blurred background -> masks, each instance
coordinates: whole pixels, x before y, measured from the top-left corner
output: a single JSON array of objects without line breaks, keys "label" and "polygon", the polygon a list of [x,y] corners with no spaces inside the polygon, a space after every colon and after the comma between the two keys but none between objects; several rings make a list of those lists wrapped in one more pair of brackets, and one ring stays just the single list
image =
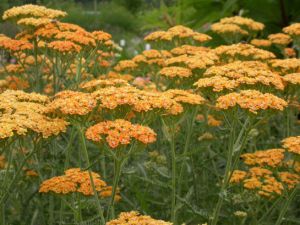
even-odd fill
[{"label": "blurred background", "polygon": [[[291,23],[300,21],[300,0],[0,0],[0,10],[1,14],[7,9],[14,6],[25,4],[41,4],[51,8],[61,9],[68,12],[68,16],[63,21],[77,24],[88,30],[103,30],[112,34],[114,39],[117,43],[121,43],[122,47],[126,49],[126,46],[136,49],[144,36],[151,31],[158,29],[164,29],[179,24],[185,25],[198,31],[205,32],[209,30],[210,24],[217,21],[223,17],[237,15],[254,18],[253,19],[266,24],[265,35],[272,33],[279,32],[281,28]],[[11,24],[1,21],[0,32],[14,37],[17,28]],[[211,36],[215,36],[209,32]]]}]

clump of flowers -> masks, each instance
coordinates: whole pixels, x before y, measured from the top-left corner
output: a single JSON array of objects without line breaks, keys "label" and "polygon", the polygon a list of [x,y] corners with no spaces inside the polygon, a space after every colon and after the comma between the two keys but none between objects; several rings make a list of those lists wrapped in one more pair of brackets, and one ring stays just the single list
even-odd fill
[{"label": "clump of flowers", "polygon": [[47,111],[52,113],[56,112],[60,113],[64,115],[86,115],[92,111],[97,105],[97,101],[95,99],[91,94],[87,93],[80,92],[74,91],[62,91],[58,93],[57,93],[54,98],[47,106]]},{"label": "clump of flowers", "polygon": [[247,110],[252,113],[256,114],[261,110],[269,110],[267,109],[283,111],[286,106],[287,108],[287,102],[284,100],[272,94],[268,93],[264,94],[258,91],[254,90],[243,90],[243,91],[231,93],[221,96],[217,99],[216,106],[218,109],[225,110],[238,106],[243,109]]},{"label": "clump of flowers", "polygon": [[298,183],[300,183],[300,177],[299,175],[289,171],[286,171],[285,153],[285,149],[269,149],[262,151],[257,151],[253,153],[247,153],[242,155],[243,160],[246,165],[250,166],[250,169],[248,171],[234,170],[231,176],[230,182],[233,184],[241,184],[245,188],[254,192],[263,197],[270,198],[274,198],[274,197],[282,194],[286,186],[288,190],[295,188]]},{"label": "clump of flowers", "polygon": [[234,43],[238,42],[245,36],[253,35],[253,36],[258,32],[263,30],[264,28],[264,24],[255,21],[249,18],[247,18],[239,16],[233,16],[235,17],[230,17],[222,18],[219,23],[214,23],[211,27],[212,31],[220,35],[226,41],[229,43]]},{"label": "clump of flowers", "polygon": [[65,132],[68,124],[65,120],[58,118],[52,118],[46,115],[47,108],[46,105],[49,100],[48,97],[39,94],[33,93],[28,94],[22,91],[16,91],[8,90],[0,94],[0,108],[1,112],[0,117],[0,122],[1,126],[0,131],[0,139],[3,139],[14,136],[15,134],[20,135],[24,135],[31,131],[42,135],[43,138],[47,138],[53,135],[57,135],[61,132]]},{"label": "clump of flowers", "polygon": [[273,69],[277,71],[281,74],[283,75],[289,73],[295,73],[299,72],[300,66],[300,59],[294,58],[291,58],[287,59],[275,59],[271,60],[268,62]]},{"label": "clump of flowers", "polygon": [[141,113],[156,110],[157,112],[168,113],[173,115],[177,115],[181,113],[183,109],[182,105],[177,102],[164,94],[164,92],[152,92],[141,90],[131,86],[125,86],[123,87],[111,87],[100,89],[92,93],[93,98],[99,101],[102,109],[114,110],[120,107],[126,108],[130,107],[133,111]]},{"label": "clump of flowers", "polygon": [[[86,196],[94,195],[94,193],[92,185],[88,171],[83,171],[79,168],[73,168],[66,170],[64,175],[60,176],[53,177],[42,182],[39,189],[39,193],[47,193],[52,192],[56,194],[62,194],[64,195],[76,192],[80,193]],[[107,197],[107,190],[109,190],[110,186],[107,186],[106,182],[102,180],[100,175],[98,173],[92,172],[92,177],[95,189],[99,194],[99,195],[103,197]],[[120,199],[119,195],[116,199]]]},{"label": "clump of flowers", "polygon": [[268,38],[271,42],[273,44],[281,47],[286,46],[292,42],[292,38],[288,35],[283,33],[278,33],[274,34],[270,34],[268,37]]},{"label": "clump of flowers", "polygon": [[267,65],[261,62],[257,61],[235,61],[235,62],[227,64],[220,66],[213,66],[207,69],[203,76],[208,78],[202,78],[198,80],[195,84],[198,88],[212,87],[214,91],[218,92],[224,90],[222,89],[227,89],[231,90],[235,88],[239,87],[243,85],[250,85],[255,87],[259,84],[265,86],[272,86],[280,90],[284,90],[284,85],[281,77],[277,74],[271,71]]},{"label": "clump of flowers", "polygon": [[67,15],[67,13],[66,12],[59,10],[50,9],[43,6],[29,4],[25,5],[16,7],[12,7],[11,9],[5,11],[2,17],[4,21],[9,19],[12,20],[26,17],[43,18],[56,19],[54,18],[63,17]]},{"label": "clump of flowers", "polygon": [[274,168],[275,167],[279,166],[282,162],[284,158],[284,154],[285,150],[283,149],[270,149],[268,150],[261,151],[257,151],[254,153],[247,153],[242,155],[241,157],[244,161],[245,164],[252,166],[256,165],[259,166],[269,166]]},{"label": "clump of flowers", "polygon": [[274,54],[272,52],[254,47],[254,46],[249,44],[239,43],[240,44],[226,45],[222,45],[214,49],[213,52],[214,52],[219,56],[222,61],[227,62],[231,62],[237,60],[244,60],[242,61],[251,60],[257,60],[262,61],[270,59],[276,58]]},{"label": "clump of flowers", "polygon": [[289,84],[287,85],[299,85],[300,83],[300,73],[290,73],[292,74],[287,74],[283,76],[283,80],[287,83]]},{"label": "clump of flowers", "polygon": [[122,212],[117,219],[112,220],[106,223],[106,225],[120,225],[118,224],[127,225],[137,224],[142,225],[172,225],[173,223],[162,221],[164,220],[156,220],[149,216],[140,215],[139,213],[135,211],[130,211],[132,212]]},{"label": "clump of flowers", "polygon": [[87,129],[86,134],[87,139],[91,140],[95,142],[101,142],[104,136],[106,141],[111,148],[116,148],[122,145],[127,145],[131,143],[133,138],[134,139],[144,144],[149,144],[155,142],[156,138],[156,134],[153,130],[148,127],[143,126],[138,124],[133,124],[130,122],[122,119],[118,119],[113,121],[104,121],[92,126]]},{"label": "clump of flowers", "polygon": [[283,147],[287,149],[287,151],[293,153],[297,155],[300,155],[300,136],[294,136],[296,137],[291,137],[285,138],[282,142]]},{"label": "clump of flowers", "polygon": [[205,34],[194,31],[191,29],[187,27],[181,25],[177,25],[168,29],[167,31],[158,31],[151,33],[144,38],[145,41],[174,41],[177,39],[182,40],[187,39],[191,39],[191,40],[199,43],[203,43],[208,41],[211,40],[211,37]]},{"label": "clump of flowers", "polygon": [[292,24],[288,26],[283,28],[283,32],[289,35],[293,38],[293,40],[297,46],[299,46],[300,34],[300,23],[296,23]]}]

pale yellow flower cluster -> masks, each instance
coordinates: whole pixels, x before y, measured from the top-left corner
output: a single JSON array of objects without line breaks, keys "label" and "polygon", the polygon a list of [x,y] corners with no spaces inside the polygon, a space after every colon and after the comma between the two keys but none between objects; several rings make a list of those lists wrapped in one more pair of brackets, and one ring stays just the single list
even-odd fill
[{"label": "pale yellow flower cluster", "polygon": [[288,34],[292,36],[299,36],[300,34],[300,23],[296,23],[292,24],[284,28],[283,27],[283,32]]},{"label": "pale yellow flower cluster", "polygon": [[239,26],[235,24],[225,24],[218,22],[220,23],[216,23],[212,24],[211,29],[214,32],[221,35],[229,35],[227,34],[236,35],[240,35],[245,36],[249,34],[248,31],[247,31],[243,29]]},{"label": "pale yellow flower cluster", "polygon": [[220,56],[221,60],[227,62],[231,62],[237,60],[264,60],[276,58],[276,57],[272,52],[265,50],[257,48],[252,45],[241,43],[237,44],[229,45],[222,45],[214,49],[213,52]]},{"label": "pale yellow flower cluster", "polygon": [[293,153],[297,155],[300,155],[300,136],[294,136],[296,137],[291,137],[285,138],[282,142],[283,147],[287,149],[287,151]]},{"label": "pale yellow flower cluster", "polygon": [[300,73],[290,73],[292,74],[288,74],[283,76],[283,80],[289,84],[287,85],[300,85]]},{"label": "pale yellow flower cluster", "polygon": [[268,38],[271,42],[271,43],[276,45],[285,46],[291,43],[292,42],[292,38],[288,35],[283,33],[277,33],[275,34],[270,34],[268,37]]},{"label": "pale yellow flower cluster", "polygon": [[26,93],[22,91],[14,91],[8,90],[0,94],[0,107],[1,111],[0,116],[0,139],[3,139],[14,136],[15,134],[20,135],[25,135],[30,132],[33,132],[42,135],[43,138],[47,138],[53,135],[57,135],[61,132],[65,132],[67,127],[68,123],[62,119],[58,118],[53,118],[46,116],[47,109],[46,104],[49,100],[48,97],[39,94],[31,93]]},{"label": "pale yellow flower cluster", "polygon": [[43,6],[28,4],[27,5],[17,6],[5,11],[3,15],[3,20],[12,19],[17,19],[25,17],[32,17],[45,18],[54,19],[59,17],[63,17],[67,15],[67,13],[63,11],[59,10],[50,9]]},{"label": "pale yellow flower cluster", "polygon": [[264,24],[261,23],[253,20],[254,19],[238,16],[233,16],[235,17],[230,17],[222,18],[220,21],[221,24],[235,24],[251,32],[253,32],[262,31],[264,28],[265,27]]},{"label": "pale yellow flower cluster", "polygon": [[[203,76],[205,77],[200,79],[194,84],[199,88],[203,88],[210,87],[213,91],[218,92],[228,89],[228,90],[232,90],[240,87],[244,85],[248,86],[252,86],[255,88],[259,88],[258,84],[265,86],[271,86],[279,90],[284,90],[284,85],[281,76],[271,71],[267,64],[257,61],[234,61],[236,62],[226,64],[221,66],[213,66],[207,69]],[[205,78],[206,76],[209,78]]]},{"label": "pale yellow flower cluster", "polygon": [[174,55],[186,55],[184,54],[191,55],[196,55],[201,52],[209,52],[210,50],[210,48],[201,46],[186,45],[182,45],[177,47],[176,47],[171,50],[170,52]]},{"label": "pale yellow flower cluster", "polygon": [[167,31],[158,31],[151,33],[144,38],[145,41],[171,41],[177,38],[182,39],[190,38],[191,39],[197,42],[202,43],[211,40],[211,37],[205,34],[194,31],[191,29],[187,27],[181,25],[177,25],[168,29]]},{"label": "pale yellow flower cluster", "polygon": [[295,73],[300,72],[300,59],[296,58],[291,58],[287,59],[274,59],[269,61],[269,65],[275,70],[279,72],[283,75],[287,73]]},{"label": "pale yellow flower cluster", "polygon": [[31,26],[36,27],[40,26],[45,25],[51,22],[51,19],[47,18],[38,18],[31,17],[27,18],[23,18],[17,21],[18,26],[19,25],[26,26]]},{"label": "pale yellow flower cluster", "polygon": [[248,110],[250,112],[256,114],[261,110],[276,110],[283,111],[286,106],[287,108],[287,103],[285,100],[278,97],[272,94],[268,93],[264,94],[258,91],[254,90],[242,90],[244,91],[230,93],[219,97],[217,100],[216,107],[221,110],[225,110],[238,106],[242,109]]},{"label": "pale yellow flower cluster", "polygon": [[183,65],[187,67],[192,70],[199,69],[203,70],[211,66],[216,64],[219,60],[219,59],[218,55],[211,51],[207,52],[198,52],[197,54],[193,55],[188,55],[186,54],[173,57],[169,58],[166,60],[166,64],[167,66],[172,65],[176,65],[180,66]]}]

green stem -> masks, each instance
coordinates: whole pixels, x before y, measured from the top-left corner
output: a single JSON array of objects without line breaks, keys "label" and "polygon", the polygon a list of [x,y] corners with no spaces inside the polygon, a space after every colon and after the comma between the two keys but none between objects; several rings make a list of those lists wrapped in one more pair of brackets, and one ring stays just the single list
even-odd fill
[{"label": "green stem", "polygon": [[171,204],[171,220],[174,224],[174,225],[178,224],[176,222],[176,157],[175,140],[175,129],[173,125],[172,124],[171,136],[172,134],[170,145],[171,143],[171,158],[172,176],[172,187]]},{"label": "green stem", "polygon": [[0,200],[0,206],[2,206],[6,201],[11,193],[13,193],[12,187],[16,186],[15,185],[15,184],[19,178],[19,174],[20,175],[22,171],[24,166],[29,158],[35,153],[36,149],[35,149],[27,155],[22,162],[20,166],[16,172],[16,173],[13,179],[6,190],[4,190],[4,194],[2,196]]},{"label": "green stem", "polygon": [[290,205],[290,204],[296,195],[297,189],[298,189],[296,186],[285,202],[283,207],[275,224],[275,225],[279,225],[281,224],[288,209]]},{"label": "green stem", "polygon": [[220,212],[224,199],[224,195],[227,188],[228,182],[231,174],[230,173],[232,167],[232,163],[234,148],[235,133],[236,125],[237,122],[235,118],[234,120],[230,130],[229,145],[228,153],[225,171],[225,175],[221,188],[221,192],[220,190],[218,201],[212,216],[210,225],[216,225],[218,221]]},{"label": "green stem", "polygon": [[187,129],[185,143],[184,145],[183,158],[180,169],[179,177],[178,182],[179,188],[178,192],[181,197],[182,182],[184,169],[184,166],[186,162],[186,156],[188,152],[190,145],[192,135],[193,131],[194,124],[198,110],[198,107],[196,107],[191,116],[190,118],[190,115],[187,115],[188,120],[187,123]]},{"label": "green stem", "polygon": [[122,167],[124,161],[116,158],[114,160],[114,179],[113,183],[112,194],[110,200],[109,206],[108,207],[107,216],[107,220],[109,219],[113,219],[114,217],[114,206],[115,198],[119,181],[121,173]]},{"label": "green stem", "polygon": [[78,128],[80,135],[80,139],[82,146],[83,153],[86,161],[89,175],[92,187],[94,193],[94,197],[96,201],[100,217],[101,221],[101,224],[103,225],[105,224],[105,220],[102,207],[100,202],[98,194],[95,188],[93,177],[90,168],[90,163],[87,149],[86,144],[85,138],[84,135],[83,129],[79,124]]}]

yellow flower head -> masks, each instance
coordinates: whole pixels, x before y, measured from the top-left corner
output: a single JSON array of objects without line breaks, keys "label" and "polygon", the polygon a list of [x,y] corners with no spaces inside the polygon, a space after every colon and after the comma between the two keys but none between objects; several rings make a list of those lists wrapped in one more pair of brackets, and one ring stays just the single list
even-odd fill
[{"label": "yellow flower head", "polygon": [[238,43],[239,44],[227,45],[222,45],[214,49],[214,52],[221,57],[221,59],[227,62],[229,61],[229,62],[237,60],[263,60],[272,59],[276,57],[273,53],[262,49],[257,48],[250,44]]},{"label": "yellow flower head", "polygon": [[257,61],[235,61],[235,62],[219,66],[213,66],[207,69],[205,73],[204,72],[204,77],[208,76],[210,78],[202,78],[198,80],[195,84],[198,88],[202,88],[209,87],[213,88],[213,91],[217,92],[227,89],[231,90],[244,85],[248,86],[250,85],[255,87],[259,84],[265,86],[272,86],[280,90],[284,90],[284,85],[282,79],[278,74],[271,71],[269,67],[265,64],[261,62]]},{"label": "yellow flower head", "polygon": [[230,17],[222,18],[220,21],[221,24],[235,24],[251,32],[255,32],[263,30],[265,26],[262,23],[254,21],[253,19],[243,17],[239,16],[233,16],[235,17]]},{"label": "yellow flower head", "polygon": [[270,34],[268,37],[268,38],[271,42],[271,43],[276,45],[285,46],[291,43],[292,42],[292,38],[288,35],[283,33],[277,33],[275,34]]},{"label": "yellow flower head", "polygon": [[297,155],[300,155],[300,136],[295,136],[293,137],[289,137],[282,140],[282,146],[286,149],[288,150],[286,151],[293,153]]},{"label": "yellow flower head", "polygon": [[54,19],[59,17],[63,17],[67,15],[67,13],[63,11],[51,9],[47,8],[43,6],[28,4],[20,6],[14,7],[5,11],[2,18],[3,18],[3,20],[19,18],[26,17],[30,17],[47,18]]},{"label": "yellow flower head", "polygon": [[272,110],[278,110],[282,111],[287,105],[286,101],[272,94],[268,93],[264,94],[258,91],[254,90],[245,90],[243,91],[230,93],[226,95],[222,96],[220,96],[217,100],[216,106],[218,109],[225,110],[238,106],[241,108],[253,113],[257,115],[258,111],[271,109]]}]

